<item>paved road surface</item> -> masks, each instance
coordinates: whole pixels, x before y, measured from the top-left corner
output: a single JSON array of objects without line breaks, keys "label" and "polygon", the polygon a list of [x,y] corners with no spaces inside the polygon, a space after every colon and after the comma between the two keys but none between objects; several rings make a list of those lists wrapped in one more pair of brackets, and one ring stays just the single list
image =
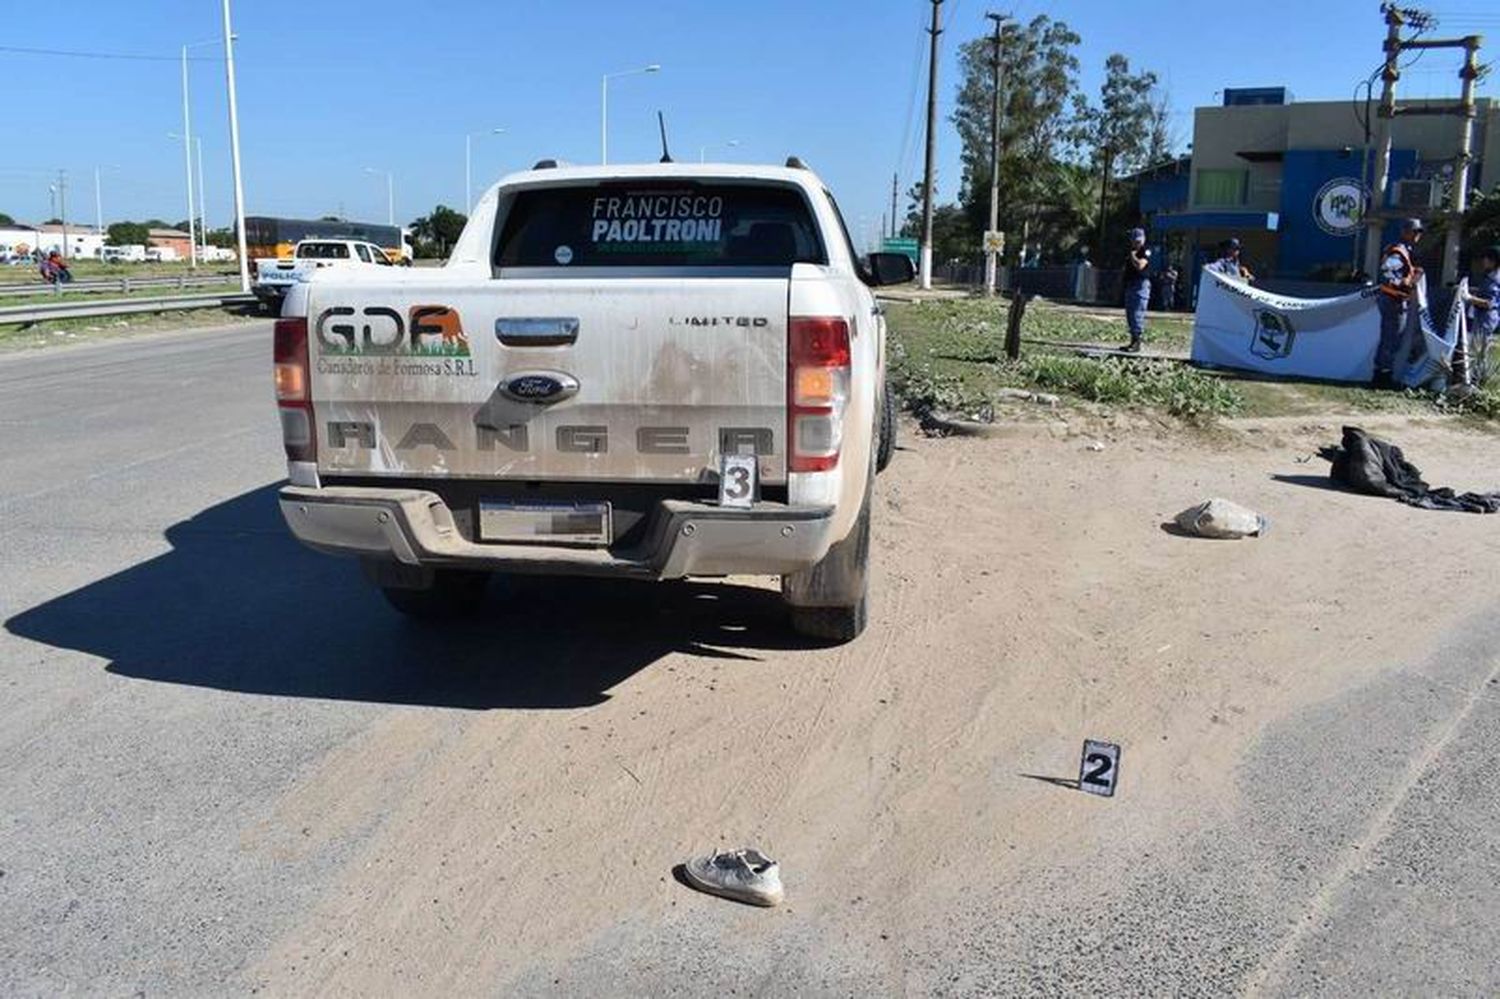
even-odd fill
[{"label": "paved road surface", "polygon": [[[1326,994],[1493,995],[1500,991],[1500,812],[1495,519],[1424,513],[1317,489],[1286,448],[1126,441],[1098,455],[1071,441],[912,441],[881,488],[877,625],[846,650],[808,649],[786,636],[772,590],[742,582],[656,587],[525,583],[496,597],[496,621],[434,635],[411,629],[371,596],[350,564],[305,553],[287,539],[272,501],[283,469],[270,397],[268,325],[0,358],[0,995],[419,994]],[[696,896],[672,881],[669,866],[693,848],[754,840],[786,863],[789,905],[766,913]],[[1183,541],[1155,529],[1163,515],[1225,482],[1276,510],[1281,536],[1235,546]],[[1121,795],[1106,802],[1066,788],[1083,735],[1124,742]],[[1495,442],[1411,429],[1448,476],[1500,467]]]}]

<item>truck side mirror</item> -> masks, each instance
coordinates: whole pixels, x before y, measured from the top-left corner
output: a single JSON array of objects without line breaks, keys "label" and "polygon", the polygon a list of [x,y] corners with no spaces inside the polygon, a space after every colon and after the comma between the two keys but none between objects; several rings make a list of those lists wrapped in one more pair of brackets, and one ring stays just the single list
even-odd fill
[{"label": "truck side mirror", "polygon": [[877,287],[907,283],[915,278],[915,268],[910,258],[905,253],[876,252],[868,255],[866,268],[868,276],[868,283],[872,286]]}]

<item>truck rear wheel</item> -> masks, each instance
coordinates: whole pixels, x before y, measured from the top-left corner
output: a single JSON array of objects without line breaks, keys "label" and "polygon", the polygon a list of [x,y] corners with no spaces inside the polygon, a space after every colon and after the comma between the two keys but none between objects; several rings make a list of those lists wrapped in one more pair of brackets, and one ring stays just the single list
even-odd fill
[{"label": "truck rear wheel", "polygon": [[855,525],[847,537],[833,545],[820,561],[807,570],[782,577],[783,598],[789,605],[792,628],[798,633],[807,637],[841,643],[852,640],[864,631],[868,617],[868,565],[869,555],[872,478],[867,485],[865,498]]},{"label": "truck rear wheel", "polygon": [[876,472],[885,471],[892,460],[897,441],[897,410],[895,397],[887,384],[882,394],[882,398],[876,459]]},{"label": "truck rear wheel", "polygon": [[489,578],[488,572],[456,569],[437,569],[432,571],[430,584],[419,588],[385,585],[380,585],[381,591],[387,601],[394,609],[414,619],[428,621],[448,621],[474,616],[482,605]]}]

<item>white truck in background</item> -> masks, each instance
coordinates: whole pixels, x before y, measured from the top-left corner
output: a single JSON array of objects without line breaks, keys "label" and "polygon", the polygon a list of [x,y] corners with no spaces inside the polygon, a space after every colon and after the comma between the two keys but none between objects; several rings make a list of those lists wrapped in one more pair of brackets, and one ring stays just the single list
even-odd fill
[{"label": "white truck in background", "polygon": [[357,240],[331,239],[307,239],[297,243],[290,258],[256,258],[252,264],[253,281],[252,290],[263,306],[272,311],[278,311],[289,289],[315,271],[330,268],[371,267],[392,267],[391,262],[385,252],[373,243]]},{"label": "white truck in background", "polygon": [[290,476],[279,501],[294,536],[319,551],[356,556],[395,609],[422,619],[475,613],[493,572],[664,579],[737,574],[777,575],[794,629],[823,640],[851,640],[866,624],[871,504],[876,472],[889,461],[895,441],[894,400],[886,385],[885,322],[871,287],[911,280],[913,265],[903,254],[857,255],[831,194],[812,172],[793,159],[784,167],[671,165],[577,168],[544,164],[504,179],[481,198],[445,267],[427,270],[326,269],[290,288],[275,334],[275,382]]}]

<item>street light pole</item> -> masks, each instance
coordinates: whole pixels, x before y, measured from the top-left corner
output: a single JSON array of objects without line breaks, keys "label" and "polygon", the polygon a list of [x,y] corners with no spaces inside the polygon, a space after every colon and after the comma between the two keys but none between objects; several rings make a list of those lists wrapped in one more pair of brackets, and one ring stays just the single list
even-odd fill
[{"label": "street light pole", "polygon": [[196,240],[194,236],[194,186],[191,128],[190,123],[189,83],[188,70],[188,45],[184,44],[181,48],[181,71],[183,118],[183,145],[185,164],[188,216],[189,254],[190,266],[196,270],[197,263]]},{"label": "street light pole", "polygon": [[96,209],[96,233],[103,235],[102,204],[100,178],[100,168],[96,165],[94,169],[94,178]]},{"label": "street light pole", "polygon": [[238,259],[242,291],[248,293],[250,288],[247,236],[245,229],[244,201],[242,179],[233,52],[233,36],[231,22],[230,0],[222,0],[223,25],[232,164],[234,185],[233,198],[237,233]]},{"label": "street light pole", "polygon": [[490,134],[501,134],[505,132],[504,127],[497,127],[485,132],[470,132],[465,135],[465,159],[466,195],[464,209],[466,215],[472,210],[473,201],[472,196],[472,172],[471,168],[472,148],[472,139],[475,135]]},{"label": "street light pole", "polygon": [[390,171],[381,170],[371,167],[366,167],[364,172],[374,175],[385,175],[387,182],[388,206],[388,225],[394,225],[393,173]]},{"label": "street light pole", "polygon": [[[706,162],[706,152],[710,145],[700,146],[700,163]],[[727,148],[732,148],[736,147],[740,144],[738,140],[730,140],[723,145]]]},{"label": "street light pole", "polygon": [[636,69],[604,74],[601,80],[601,164],[607,165],[608,123],[607,105],[608,93],[608,83],[611,78],[642,74],[658,73],[662,67],[658,64],[652,64]]}]

